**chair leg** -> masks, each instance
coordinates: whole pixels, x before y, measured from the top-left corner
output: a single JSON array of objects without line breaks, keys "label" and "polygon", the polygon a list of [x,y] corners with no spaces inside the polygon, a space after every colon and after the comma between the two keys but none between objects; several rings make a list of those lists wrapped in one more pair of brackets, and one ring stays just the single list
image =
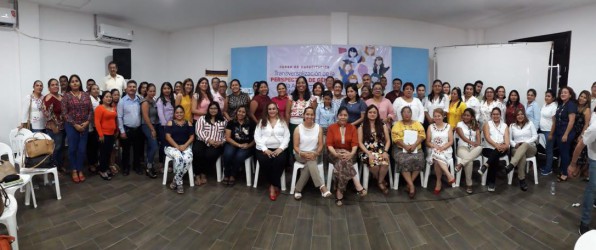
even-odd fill
[{"label": "chair leg", "polygon": [[16,215],[16,211],[15,210],[15,214],[7,219],[7,224],[9,225],[6,225],[8,230],[9,235],[13,236],[15,239],[13,243],[11,244],[12,248],[12,249],[17,250],[19,249],[18,244],[18,238],[17,234],[18,228]]},{"label": "chair leg", "polygon": [[302,164],[302,167],[298,164],[300,163],[294,163],[292,178],[291,185],[290,194],[294,194],[295,190],[296,183],[297,179],[297,173],[298,169],[302,168],[304,167]]},{"label": "chair leg", "polygon": [[255,171],[255,175],[254,179],[253,188],[257,188],[257,186],[259,175],[260,165],[258,161],[257,160]]},{"label": "chair leg", "polygon": [[223,180],[222,173],[222,160],[221,156],[217,159],[216,164],[216,168],[217,182],[221,182]]},{"label": "chair leg", "polygon": [[[54,183],[56,192],[57,200],[61,200],[61,192],[59,182],[59,180],[57,168],[53,168],[52,171],[54,179]],[[33,196],[34,198],[34,203],[35,201],[35,196]]]},{"label": "chair leg", "polygon": [[423,188],[427,188],[429,176],[430,176],[430,164],[428,163],[426,163],[426,170],[424,172],[424,177],[423,184],[424,182]]},{"label": "chair leg", "polygon": [[394,190],[398,190],[399,186],[399,183],[400,173],[395,173],[394,175],[393,188]]},{"label": "chair leg", "polygon": [[253,184],[251,183],[252,179],[252,158],[250,157],[245,160],[245,169],[246,181],[246,185],[249,187]]},{"label": "chair leg", "polygon": [[393,176],[392,167],[390,163],[388,166],[388,175],[390,187],[388,188],[393,188],[394,184]]},{"label": "chair leg", "polygon": [[169,162],[171,161],[170,157],[166,156],[164,163],[164,167],[163,176],[162,185],[166,185],[168,172],[169,168]]},{"label": "chair leg", "polygon": [[363,171],[362,178],[363,176],[362,183],[362,184],[365,189],[368,189],[369,181],[369,176],[370,172],[367,166],[368,165],[363,165]]},{"label": "chair leg", "polygon": [[286,185],[285,170],[282,174],[281,179],[281,189],[282,191],[286,191]]},{"label": "chair leg", "polygon": [[331,191],[332,180],[333,170],[333,166],[330,162],[328,165],[327,182],[327,186]]},{"label": "chair leg", "polygon": [[194,187],[195,186],[194,177],[194,171],[192,166],[190,166],[188,170],[188,174],[189,178],[190,187]]}]

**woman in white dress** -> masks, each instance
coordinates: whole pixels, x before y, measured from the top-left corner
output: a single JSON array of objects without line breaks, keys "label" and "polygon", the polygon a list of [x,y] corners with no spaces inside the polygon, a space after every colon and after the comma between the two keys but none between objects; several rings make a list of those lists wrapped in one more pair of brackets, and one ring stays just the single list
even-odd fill
[{"label": "woman in white dress", "polygon": [[433,117],[434,123],[430,125],[427,130],[426,143],[428,150],[428,161],[434,166],[436,178],[437,179],[434,191],[434,195],[439,195],[441,191],[441,177],[444,173],[447,177],[449,185],[455,182],[454,174],[449,172],[449,163],[452,159],[453,131],[448,123],[444,122],[445,114],[442,108],[437,108],[433,110]]}]

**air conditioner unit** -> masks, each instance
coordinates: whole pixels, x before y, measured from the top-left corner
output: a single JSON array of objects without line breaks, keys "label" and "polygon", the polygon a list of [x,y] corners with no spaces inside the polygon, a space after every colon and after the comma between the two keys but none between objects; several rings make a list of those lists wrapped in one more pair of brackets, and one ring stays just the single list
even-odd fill
[{"label": "air conditioner unit", "polygon": [[130,44],[133,40],[134,31],[130,29],[123,28],[105,24],[99,24],[97,27],[96,36],[96,40],[109,43],[124,44]]},{"label": "air conditioner unit", "polygon": [[14,9],[4,8],[0,8],[0,27],[5,27],[12,28],[15,26],[16,22],[16,12]]}]

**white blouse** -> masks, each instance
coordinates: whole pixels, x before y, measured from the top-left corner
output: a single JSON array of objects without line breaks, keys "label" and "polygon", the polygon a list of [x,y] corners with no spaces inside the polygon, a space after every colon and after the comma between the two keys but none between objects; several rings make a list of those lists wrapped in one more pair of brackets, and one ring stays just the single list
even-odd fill
[{"label": "white blouse", "polygon": [[262,128],[260,120],[255,129],[254,137],[256,145],[256,150],[264,151],[270,148],[280,148],[284,150],[287,148],[290,140],[290,133],[288,127],[285,122],[280,119],[279,118],[273,128],[268,121],[266,126]]},{"label": "white blouse", "polygon": [[551,131],[551,128],[553,123],[552,119],[556,112],[557,106],[557,102],[554,101],[549,104],[544,104],[540,112],[540,130],[544,132],[545,131]]},{"label": "white blouse", "polygon": [[596,112],[593,112],[591,118],[589,127],[584,131],[582,139],[584,143],[587,147],[588,157],[589,158],[593,160],[596,160]]},{"label": "white blouse", "polygon": [[482,125],[483,124],[488,121],[492,121],[491,115],[491,111],[496,107],[498,107],[501,111],[501,121],[504,121],[505,113],[505,105],[502,103],[498,101],[495,100],[489,104],[485,101],[483,101],[480,107],[480,117],[479,121]]},{"label": "white blouse", "polygon": [[465,95],[464,97],[465,103],[467,108],[472,108],[474,111],[476,120],[479,120],[480,116],[480,106],[481,106],[480,102],[477,98],[473,96],[466,100],[465,99]]},{"label": "white blouse", "polygon": [[518,143],[524,143],[535,144],[536,141],[538,137],[536,128],[535,128],[534,124],[530,121],[527,122],[523,128],[520,128],[516,123],[512,123],[510,126],[510,145],[511,147],[515,147]]},{"label": "white blouse", "polygon": [[[463,135],[468,139],[473,142],[475,142],[476,138],[476,131],[471,129],[462,121],[461,121],[457,123],[457,128],[461,128]],[[463,140],[459,140],[458,145],[459,146],[470,147],[472,146]]]},{"label": "white blouse", "polygon": [[406,102],[404,98],[402,97],[398,97],[393,103],[393,108],[397,118],[395,122],[400,121],[403,119],[401,115],[401,111],[403,107],[409,106],[411,108],[412,112],[412,120],[415,120],[421,123],[424,123],[425,115],[425,109],[421,101],[417,98],[413,97],[411,102]]},{"label": "white blouse", "polygon": [[[43,112],[43,95],[40,95],[40,98],[37,98],[32,94],[26,96],[23,100],[22,120],[21,123],[27,123],[28,120],[30,120],[32,129],[44,129],[46,121]],[[31,110],[28,109],[31,107]]]},{"label": "white blouse", "polygon": [[300,138],[299,147],[300,151],[308,152],[312,152],[316,151],[319,142],[318,139],[320,127],[318,124],[314,124],[314,127],[310,128],[305,128],[304,123],[299,125],[298,125],[297,129],[299,130]]},{"label": "white blouse", "polygon": [[432,114],[435,109],[437,108],[441,108],[445,111],[443,112],[448,112],[449,106],[449,98],[445,98],[447,97],[443,95],[439,98],[436,98],[432,100],[428,99],[425,108],[425,112],[429,113],[432,119]]},{"label": "white blouse", "polygon": [[[505,123],[501,121],[498,126],[492,121],[490,121],[485,124],[488,124],[489,128],[489,135],[484,134],[486,138],[488,135],[495,143],[499,144],[504,142],[505,135],[505,131],[507,127]],[[494,147],[486,140],[484,140],[484,147],[487,148],[494,149]]]}]

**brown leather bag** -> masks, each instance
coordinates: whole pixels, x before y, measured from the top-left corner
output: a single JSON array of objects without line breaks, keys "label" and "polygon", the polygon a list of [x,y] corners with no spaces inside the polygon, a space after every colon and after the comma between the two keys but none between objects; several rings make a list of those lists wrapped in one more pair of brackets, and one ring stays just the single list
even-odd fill
[{"label": "brown leather bag", "polygon": [[54,150],[54,141],[50,139],[41,139],[35,138],[36,132],[32,137],[27,139],[25,142],[25,148],[26,156],[31,158],[36,157],[41,155],[45,155],[52,154]]},{"label": "brown leather bag", "polygon": [[17,174],[17,173],[14,166],[8,161],[0,160],[0,182],[2,182],[5,177],[11,175]]}]

